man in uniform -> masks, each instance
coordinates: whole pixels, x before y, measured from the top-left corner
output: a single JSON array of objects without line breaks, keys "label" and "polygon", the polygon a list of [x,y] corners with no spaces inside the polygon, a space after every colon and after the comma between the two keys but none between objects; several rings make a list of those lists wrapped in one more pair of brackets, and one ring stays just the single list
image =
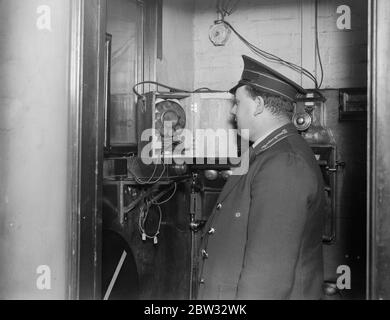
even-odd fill
[{"label": "man in uniform", "polygon": [[230,91],[236,98],[233,110],[239,130],[249,129],[249,140],[254,143],[250,149],[250,161],[248,174],[229,178],[203,231],[199,260],[199,280],[198,299],[278,299],[320,299],[322,295],[323,275],[322,236],[324,197],[324,187],[321,172],[312,151],[291,122],[294,101],[298,95],[303,95],[307,92],[292,81],[261,63],[244,55],[244,71],[238,85]]}]

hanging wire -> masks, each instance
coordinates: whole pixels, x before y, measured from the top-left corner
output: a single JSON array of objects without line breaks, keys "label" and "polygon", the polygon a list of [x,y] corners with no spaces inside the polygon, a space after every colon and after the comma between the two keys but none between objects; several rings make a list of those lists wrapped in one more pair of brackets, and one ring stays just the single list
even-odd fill
[{"label": "hanging wire", "polygon": [[310,72],[306,69],[293,63],[287,61],[273,54],[263,50],[254,45],[247,40],[228,22],[223,20],[220,20],[215,23],[223,23],[229,27],[236,35],[251,51],[265,59],[274,62],[284,65],[295,71],[304,75],[313,81],[317,90],[319,87],[316,77]]},{"label": "hanging wire", "polygon": [[137,161],[137,158],[134,158],[131,164],[130,168],[128,168],[128,172],[132,175],[137,183],[141,185],[148,185],[155,184],[161,180],[163,176],[166,171],[166,166],[163,162],[163,169],[159,177],[154,181],[152,181],[155,177],[155,175],[157,171],[158,166],[155,162],[154,166],[154,170],[152,174],[146,181],[139,177],[137,175],[133,170],[135,161]]},{"label": "hanging wire", "polygon": [[223,19],[227,16],[229,16],[233,14],[236,10],[238,5],[241,1],[242,0],[236,0],[234,4],[232,6],[232,1],[230,0],[226,1],[218,0],[217,3],[217,12],[221,14]]},{"label": "hanging wire", "polygon": [[237,0],[233,6],[232,6],[230,10],[227,11],[227,15],[229,16],[233,14],[236,10],[238,5],[241,1],[242,0]]},{"label": "hanging wire", "polygon": [[195,93],[223,93],[227,91],[218,90],[214,90],[207,88],[200,88],[193,91],[175,88],[158,82],[152,81],[143,81],[133,86],[133,92],[138,98],[142,98],[144,94],[142,94],[137,91],[137,87],[141,85],[148,84],[153,84],[157,86],[157,92],[159,87],[162,87],[171,91],[169,92],[184,93],[190,94]]},{"label": "hanging wire", "polygon": [[321,77],[320,82],[317,89],[320,89],[322,86],[324,78],[324,70],[321,56],[319,42],[319,37],[318,24],[319,16],[318,9],[319,5],[318,0],[316,0],[315,3],[315,24],[316,44],[316,52],[320,66],[321,72]]},{"label": "hanging wire", "polygon": [[159,213],[159,221],[157,229],[154,235],[148,235],[146,231],[145,226],[149,214],[150,206],[148,203],[146,208],[140,208],[140,212],[139,216],[138,227],[141,234],[142,235],[149,239],[153,239],[157,237],[159,235],[161,227],[162,221],[162,212],[161,208],[157,204],[157,206]]},{"label": "hanging wire", "polygon": [[157,170],[157,164],[155,164],[153,173],[152,174],[149,178],[149,180],[145,181],[144,181],[140,178],[137,175],[132,169],[133,169],[135,160],[137,160],[138,159],[134,158],[131,165],[131,169],[130,167],[128,170],[133,176],[137,183],[142,185],[151,184],[152,179],[153,179],[155,174]]},{"label": "hanging wire", "polygon": [[161,205],[166,203],[170,201],[176,193],[177,189],[177,184],[175,181],[174,185],[174,189],[173,192],[168,199],[165,200],[161,202],[152,201],[153,204],[156,205]]},{"label": "hanging wire", "polygon": [[133,87],[133,91],[139,98],[143,96],[135,89],[139,86],[145,84],[153,84],[157,86],[157,90],[158,92],[158,87],[162,87],[168,89],[172,92],[177,92],[190,93],[190,91],[184,90],[179,89],[175,88],[162,84],[158,82],[152,81],[143,81],[138,83]]},{"label": "hanging wire", "polygon": [[151,184],[155,184],[157,183],[161,180],[163,176],[166,171],[166,166],[167,165],[163,164],[163,169],[161,174],[158,179],[152,182],[151,183]]},{"label": "hanging wire", "polygon": [[287,61],[271,53],[265,51],[257,47],[248,41],[239,33],[234,29],[232,25],[224,20],[225,16],[230,16],[236,9],[241,0],[237,0],[232,7],[230,0],[226,1],[218,0],[217,3],[217,8],[218,12],[222,15],[222,20],[215,21],[218,23],[223,23],[228,26],[249,49],[256,54],[270,61],[279,63],[286,66],[299,73],[307,77],[312,80],[317,90],[321,88],[323,81],[324,75],[324,71],[321,57],[319,47],[318,24],[318,0],[315,1],[316,7],[316,27],[316,53],[318,56],[321,69],[321,79],[319,84],[317,79],[311,72],[304,68],[293,63]]}]

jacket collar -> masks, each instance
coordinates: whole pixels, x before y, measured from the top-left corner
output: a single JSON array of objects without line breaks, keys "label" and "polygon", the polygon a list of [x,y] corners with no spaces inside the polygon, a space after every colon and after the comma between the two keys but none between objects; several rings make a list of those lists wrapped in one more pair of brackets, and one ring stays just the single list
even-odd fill
[{"label": "jacket collar", "polygon": [[[252,164],[256,157],[258,155],[280,142],[289,137],[298,134],[296,127],[291,123],[277,129],[270,134],[258,145],[254,148],[256,149],[250,148],[250,157],[249,164]],[[219,197],[218,202],[224,201],[231,191],[236,184],[240,181],[243,176],[231,176],[228,180],[226,184]]]},{"label": "jacket collar", "polygon": [[295,126],[291,123],[290,123],[277,129],[271,133],[254,148],[254,152],[257,156],[258,155],[263,152],[290,136],[298,134],[298,132]]}]

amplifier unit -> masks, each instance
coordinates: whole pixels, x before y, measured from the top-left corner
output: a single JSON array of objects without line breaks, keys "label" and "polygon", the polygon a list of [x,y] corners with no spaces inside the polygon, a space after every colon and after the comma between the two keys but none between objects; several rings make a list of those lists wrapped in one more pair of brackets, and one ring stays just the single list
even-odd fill
[{"label": "amplifier unit", "polygon": [[165,163],[172,161],[179,163],[202,164],[207,158],[207,164],[214,161],[219,163],[234,159],[238,159],[237,132],[233,118],[230,112],[233,105],[233,96],[228,93],[211,93],[207,92],[191,93],[173,93],[149,92],[137,101],[137,114],[138,156],[142,158],[145,163],[151,163],[163,158]]}]

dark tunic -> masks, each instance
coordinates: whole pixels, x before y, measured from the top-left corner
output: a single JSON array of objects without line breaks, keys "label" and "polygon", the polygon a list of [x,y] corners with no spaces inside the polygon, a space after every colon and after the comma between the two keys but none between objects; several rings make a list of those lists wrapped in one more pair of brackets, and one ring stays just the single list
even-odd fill
[{"label": "dark tunic", "polygon": [[230,177],[220,195],[214,210],[207,223],[203,232],[199,256],[199,299],[320,299],[322,295],[323,271],[322,236],[324,203],[324,188],[322,174],[312,151],[306,142],[298,133],[293,125],[289,124],[273,132],[254,149],[251,156],[249,170],[246,175]]}]

